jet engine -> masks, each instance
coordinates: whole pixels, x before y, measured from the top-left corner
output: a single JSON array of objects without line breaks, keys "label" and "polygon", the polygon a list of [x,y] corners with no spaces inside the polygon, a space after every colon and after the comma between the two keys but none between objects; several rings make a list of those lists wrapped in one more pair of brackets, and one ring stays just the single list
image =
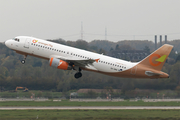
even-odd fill
[{"label": "jet engine", "polygon": [[66,70],[71,70],[72,68],[72,66],[71,66],[66,62],[62,60],[55,58],[51,58],[49,61],[50,66],[57,67],[55,68]]}]

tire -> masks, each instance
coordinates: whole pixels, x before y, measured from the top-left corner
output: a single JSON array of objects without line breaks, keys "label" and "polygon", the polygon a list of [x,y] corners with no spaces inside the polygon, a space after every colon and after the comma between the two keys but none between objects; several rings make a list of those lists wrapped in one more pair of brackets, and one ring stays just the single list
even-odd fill
[{"label": "tire", "polygon": [[21,63],[24,64],[25,64],[25,60],[22,60]]},{"label": "tire", "polygon": [[74,76],[77,80],[79,78],[82,77],[82,73],[81,72],[77,72]]}]

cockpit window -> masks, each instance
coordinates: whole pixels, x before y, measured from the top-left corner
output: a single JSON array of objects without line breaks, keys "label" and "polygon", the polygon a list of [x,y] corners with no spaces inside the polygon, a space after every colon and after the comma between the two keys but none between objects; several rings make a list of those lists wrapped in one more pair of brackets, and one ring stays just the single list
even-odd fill
[{"label": "cockpit window", "polygon": [[19,42],[19,39],[18,38],[14,38],[12,39]]}]

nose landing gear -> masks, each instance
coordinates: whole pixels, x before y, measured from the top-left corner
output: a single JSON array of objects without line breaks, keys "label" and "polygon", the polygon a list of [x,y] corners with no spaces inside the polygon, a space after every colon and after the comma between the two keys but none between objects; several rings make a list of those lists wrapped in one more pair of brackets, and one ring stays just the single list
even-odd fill
[{"label": "nose landing gear", "polygon": [[24,64],[25,62],[25,60],[21,60],[21,63]]},{"label": "nose landing gear", "polygon": [[22,64],[25,64],[25,61],[27,57],[27,55],[24,55],[24,59],[22,60],[21,61]]}]

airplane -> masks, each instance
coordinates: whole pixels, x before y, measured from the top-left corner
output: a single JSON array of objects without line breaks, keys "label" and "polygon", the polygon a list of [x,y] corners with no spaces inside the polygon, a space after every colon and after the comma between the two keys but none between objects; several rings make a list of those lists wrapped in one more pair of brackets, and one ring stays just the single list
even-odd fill
[{"label": "airplane", "polygon": [[139,62],[132,62],[119,59],[92,52],[84,50],[79,49],[72,47],[56,43],[45,40],[32,37],[24,36],[19,36],[12,39],[7,40],[5,41],[5,45],[11,49],[24,56],[24,58],[21,62],[23,65],[28,55],[37,57],[48,60],[50,66],[55,67],[58,69],[67,70],[75,70],[77,71],[74,76],[77,79],[81,77],[82,77],[82,70],[84,70],[96,72],[112,76],[130,78],[169,78],[168,74],[161,71],[161,70],[173,47],[172,45],[166,44],[165,44],[145,58]]}]

